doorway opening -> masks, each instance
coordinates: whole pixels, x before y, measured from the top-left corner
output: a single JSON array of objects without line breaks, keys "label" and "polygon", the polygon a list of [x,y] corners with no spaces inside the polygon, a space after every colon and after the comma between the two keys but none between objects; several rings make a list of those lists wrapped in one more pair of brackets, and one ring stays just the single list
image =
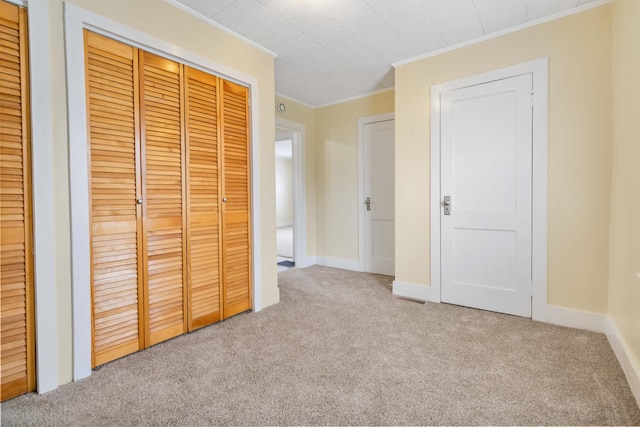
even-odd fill
[{"label": "doorway opening", "polygon": [[293,206],[293,157],[292,148],[293,142],[288,132],[277,136],[275,145],[276,161],[276,199],[277,253],[278,271],[282,271],[295,266],[294,247],[294,229]]},{"label": "doorway opening", "polygon": [[307,256],[306,229],[306,205],[304,147],[305,126],[295,122],[280,118],[276,118],[275,141],[276,197],[277,254],[278,272],[294,267],[303,268],[314,264],[313,260]]}]

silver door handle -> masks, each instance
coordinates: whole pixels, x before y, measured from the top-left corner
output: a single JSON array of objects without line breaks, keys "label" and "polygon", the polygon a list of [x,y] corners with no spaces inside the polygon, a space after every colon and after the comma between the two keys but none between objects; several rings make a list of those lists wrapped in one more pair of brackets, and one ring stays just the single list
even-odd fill
[{"label": "silver door handle", "polygon": [[449,196],[444,196],[444,200],[443,200],[442,204],[444,207],[444,215],[451,215],[451,197]]},{"label": "silver door handle", "polygon": [[371,210],[371,198],[369,197],[368,196],[365,200],[366,210],[369,211]]},{"label": "silver door handle", "polygon": [[136,202],[138,205],[142,205],[143,204],[143,200],[142,198],[138,198],[137,200],[136,198]]}]

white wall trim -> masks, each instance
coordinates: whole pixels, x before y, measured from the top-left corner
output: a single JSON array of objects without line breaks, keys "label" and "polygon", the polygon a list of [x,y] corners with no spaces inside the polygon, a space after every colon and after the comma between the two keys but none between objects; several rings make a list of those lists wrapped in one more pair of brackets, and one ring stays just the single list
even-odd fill
[{"label": "white wall trim", "polygon": [[313,106],[304,102],[288,96],[278,92],[275,92],[275,95],[284,99],[287,100],[300,104],[304,106],[312,109],[317,108]]},{"label": "white wall trim", "polygon": [[532,225],[533,229],[532,238],[532,283],[533,287],[532,298],[532,320],[546,321],[546,312],[544,308],[547,304],[547,261],[548,239],[548,122],[548,90],[549,86],[548,77],[548,57],[529,63],[533,72],[534,103],[533,116],[533,177],[532,186],[533,208]]},{"label": "white wall trim", "polygon": [[602,314],[567,308],[550,305],[547,305],[546,309],[547,313],[547,323],[578,329],[587,330],[600,333],[604,333],[605,329],[605,321],[606,315]]},{"label": "white wall trim", "polygon": [[320,265],[316,256],[307,256],[305,259],[305,263],[303,264],[298,265],[297,261],[296,263],[296,267],[299,268],[304,268],[315,265]]},{"label": "white wall trim", "polygon": [[[261,217],[260,180],[260,150],[259,125],[260,121],[259,112],[259,89],[257,79],[253,77],[248,77],[247,82],[250,86],[250,132],[250,156],[251,162],[250,166],[251,182],[251,233],[252,245],[251,249],[252,273],[252,309],[255,313],[261,311],[263,307],[262,277],[261,270],[262,261],[261,248],[262,240]],[[236,74],[240,76],[241,72]]]},{"label": "white wall trim", "polygon": [[606,316],[605,323],[605,333],[616,356],[626,376],[628,382],[637,404],[640,406],[640,364],[638,360],[634,358],[633,353],[629,345],[620,332],[615,322],[610,316]]},{"label": "white wall trim", "polygon": [[428,302],[440,303],[440,294],[431,286],[424,285],[394,280],[392,284],[392,291],[393,295],[414,300]]},{"label": "white wall trim", "polygon": [[314,264],[307,254],[307,208],[306,185],[306,153],[305,134],[306,130],[305,125],[278,117],[277,116],[275,122],[277,127],[284,128],[290,130],[286,134],[282,134],[282,138],[277,137],[276,140],[292,139],[292,170],[293,192],[294,254],[294,260],[296,267],[303,268]]},{"label": "white wall trim", "polygon": [[50,49],[49,42],[49,20],[50,6],[48,0],[30,0],[28,11],[28,26],[38,31],[29,31],[31,112],[33,213],[34,240],[33,244],[34,258],[35,320],[36,346],[36,373],[38,394],[55,389],[58,385],[58,334],[56,263],[55,202],[54,150],[52,116],[52,91]]},{"label": "white wall trim", "polygon": [[430,216],[430,285],[432,289],[433,295],[437,302],[441,302],[441,232],[440,177],[440,92],[436,92],[433,86],[431,90],[430,120],[431,124],[430,147]]},{"label": "white wall trim", "polygon": [[316,264],[323,266],[341,269],[361,272],[360,264],[358,260],[340,258],[330,257],[323,257],[319,256],[315,258]]},{"label": "white wall trim", "polygon": [[262,310],[261,255],[260,205],[259,136],[259,90],[257,78],[253,77],[167,42],[156,38],[69,3],[65,1],[65,34],[68,100],[70,185],[71,200],[73,325],[73,375],[75,380],[89,376],[91,372],[91,333],[89,225],[88,156],[84,64],[83,27],[94,31],[217,75],[223,75],[250,87],[252,192],[251,196],[252,218],[252,247],[253,311]]},{"label": "white wall trim", "polygon": [[387,88],[379,89],[354,96],[334,101],[328,103],[315,106],[283,94],[276,91],[276,95],[280,97],[297,103],[312,109],[322,108],[339,104],[360,99],[379,94],[395,90],[395,87],[389,87]]},{"label": "white wall trim", "polygon": [[319,105],[311,108],[322,108],[344,103],[360,99],[379,94],[384,93],[395,90],[394,86],[385,88],[372,91],[346,98]]},{"label": "white wall trim", "polygon": [[558,19],[575,14],[613,2],[615,0],[599,0],[594,2],[551,15],[529,22],[497,32],[459,43],[419,55],[403,60],[391,64],[394,68],[411,63],[453,51],[512,33],[552,21]]},{"label": "white wall trim", "polygon": [[533,79],[534,102],[533,117],[533,172],[532,261],[532,280],[533,284],[532,311],[532,320],[545,321],[547,317],[547,223],[548,109],[548,59],[547,57],[431,86],[431,164],[430,179],[431,183],[430,194],[431,236],[430,240],[431,254],[431,288],[440,301],[441,292],[440,213],[441,209],[440,178],[440,95],[444,92],[519,75],[532,73]]},{"label": "white wall trim", "polygon": [[278,54],[251,40],[224,26],[210,18],[175,0],[164,0],[165,2],[182,11],[210,25],[215,28],[228,34],[258,49],[274,58],[278,57]]},{"label": "white wall trim", "polygon": [[364,202],[365,198],[364,156],[364,125],[386,121],[395,120],[395,113],[391,112],[370,116],[362,117],[357,119],[357,132],[358,144],[357,148],[358,152],[358,240],[358,257],[359,271],[365,271],[365,206]]}]

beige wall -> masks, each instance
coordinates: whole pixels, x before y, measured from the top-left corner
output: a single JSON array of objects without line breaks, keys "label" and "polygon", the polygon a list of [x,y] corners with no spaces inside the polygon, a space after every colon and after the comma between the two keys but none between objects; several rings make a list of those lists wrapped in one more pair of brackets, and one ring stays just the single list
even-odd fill
[{"label": "beige wall", "polygon": [[636,0],[617,0],[613,5],[613,160],[611,208],[609,314],[619,329],[623,339],[632,351],[630,355],[636,367],[640,367],[640,277],[636,277],[640,270],[640,170],[638,163],[640,156],[640,2]]},{"label": "beige wall", "polygon": [[394,111],[394,92],[393,90],[322,108],[315,109],[315,143],[317,239],[317,256],[356,261],[358,258],[358,184],[357,119],[363,117]]},{"label": "beige wall", "polygon": [[309,106],[292,100],[278,95],[275,95],[275,105],[279,105],[281,103],[285,104],[286,109],[284,113],[276,110],[276,117],[292,121],[304,125],[306,129],[305,139],[313,142],[314,118],[315,109]]},{"label": "beige wall", "polygon": [[400,66],[396,70],[396,280],[429,286],[429,191],[430,87],[435,84],[543,57],[549,57],[548,259],[548,304],[606,314],[608,297],[609,203],[611,172],[611,6],[606,5],[440,55]]},{"label": "beige wall", "polygon": [[[265,307],[279,301],[275,260],[275,226],[274,147],[269,142],[274,140],[274,72],[273,59],[268,55],[176,9],[165,2],[154,0],[112,0],[106,1],[84,0],[70,0],[76,5],[219,63],[256,78],[260,92],[258,134],[260,142],[259,188],[252,189],[260,194],[260,247],[255,249],[261,253],[261,265],[257,266],[262,286],[262,303]],[[58,322],[59,384],[69,382],[72,378],[72,345],[71,306],[69,180],[67,113],[66,93],[63,4],[63,0],[51,0],[49,35],[52,65],[52,98],[55,181],[55,208],[56,240],[55,244],[56,284]]]},{"label": "beige wall", "polygon": [[316,255],[316,206],[315,202],[316,198],[315,175],[315,145],[314,134],[315,130],[314,109],[308,106],[277,95],[275,98],[275,106],[283,102],[286,106],[286,111],[282,113],[276,110],[276,117],[303,125],[305,129],[304,141],[305,151],[305,184],[307,223],[306,226],[307,250],[307,256],[312,257]]}]

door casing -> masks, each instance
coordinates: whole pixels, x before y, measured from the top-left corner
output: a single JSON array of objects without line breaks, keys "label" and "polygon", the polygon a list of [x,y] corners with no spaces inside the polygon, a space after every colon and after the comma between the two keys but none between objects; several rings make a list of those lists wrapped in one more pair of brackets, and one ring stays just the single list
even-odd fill
[{"label": "door casing", "polygon": [[440,94],[445,92],[529,73],[533,75],[533,91],[532,95],[533,115],[533,183],[532,242],[532,320],[546,321],[547,301],[547,163],[548,141],[548,57],[535,60],[435,85],[431,89],[431,101],[430,214],[431,218],[430,235],[431,253],[430,251],[431,284],[428,294],[429,301],[441,303],[441,223],[440,218],[441,208],[440,179],[441,175],[440,162]]},{"label": "door casing", "polygon": [[[315,260],[307,254],[307,246],[306,179],[305,152],[305,127],[303,124],[288,120],[280,117],[276,117],[276,141],[283,138],[292,140],[292,150],[293,212],[294,234],[294,258],[296,267],[303,268],[315,264]],[[278,129],[286,129],[286,131],[278,133]]]}]

